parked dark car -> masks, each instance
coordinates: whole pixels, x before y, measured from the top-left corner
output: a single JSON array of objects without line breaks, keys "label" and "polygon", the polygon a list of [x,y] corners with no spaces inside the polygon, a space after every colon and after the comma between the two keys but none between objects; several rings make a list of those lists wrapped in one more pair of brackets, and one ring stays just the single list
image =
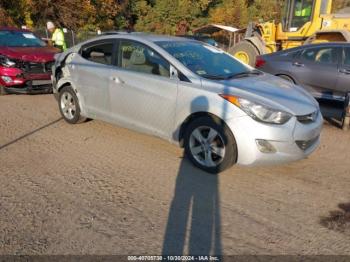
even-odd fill
[{"label": "parked dark car", "polygon": [[335,100],[343,101],[350,92],[350,43],[323,43],[319,44],[307,45],[257,57],[256,64],[256,68],[268,73],[281,77],[303,87],[311,93],[314,97]]},{"label": "parked dark car", "polygon": [[43,41],[34,35],[32,31],[14,28],[2,27],[0,30],[0,94],[13,93],[41,93],[52,92],[51,73],[51,68],[54,62],[54,54],[60,51],[55,48],[47,46]]}]

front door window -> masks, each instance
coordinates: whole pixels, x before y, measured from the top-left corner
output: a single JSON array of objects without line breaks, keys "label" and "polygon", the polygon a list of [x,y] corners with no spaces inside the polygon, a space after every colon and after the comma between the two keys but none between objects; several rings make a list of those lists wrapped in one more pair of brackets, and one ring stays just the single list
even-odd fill
[{"label": "front door window", "polygon": [[170,64],[166,60],[153,50],[143,44],[133,41],[127,40],[123,40],[120,47],[120,61],[119,65],[124,69],[140,73],[156,75],[161,76],[168,78],[170,77]]}]

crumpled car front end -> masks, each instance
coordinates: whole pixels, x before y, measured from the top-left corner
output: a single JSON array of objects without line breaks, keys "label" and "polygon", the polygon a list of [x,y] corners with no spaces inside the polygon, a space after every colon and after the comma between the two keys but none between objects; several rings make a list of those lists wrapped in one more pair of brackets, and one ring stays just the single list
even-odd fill
[{"label": "crumpled car front end", "polygon": [[18,59],[10,58],[4,55],[0,55],[0,85],[6,93],[24,93],[28,94],[43,93],[48,93],[52,92],[51,73],[51,68],[54,61],[26,61]]},{"label": "crumpled car front end", "polygon": [[79,49],[81,48],[81,44],[80,44],[73,47],[72,47],[61,53],[58,53],[54,55],[54,62],[52,63],[52,67],[51,69],[52,73],[51,78],[53,93],[56,99],[58,98],[58,90],[62,84],[63,83],[64,84],[65,79],[70,78],[70,73],[66,65],[70,63],[74,56],[78,53],[79,53]]}]

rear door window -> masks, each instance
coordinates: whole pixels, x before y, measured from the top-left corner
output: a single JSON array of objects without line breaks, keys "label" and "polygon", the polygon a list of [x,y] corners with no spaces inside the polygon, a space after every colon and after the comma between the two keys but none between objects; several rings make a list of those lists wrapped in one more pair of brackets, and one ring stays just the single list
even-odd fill
[{"label": "rear door window", "polygon": [[83,47],[81,53],[82,57],[92,62],[99,63],[99,64],[112,65],[113,63],[114,43],[113,41],[107,41],[103,42],[99,42],[91,44],[87,46]]},{"label": "rear door window", "polygon": [[301,51],[300,50],[298,51],[287,52],[281,56],[284,56],[282,57],[293,58],[298,58],[300,55]]},{"label": "rear door window", "polygon": [[326,64],[337,64],[338,62],[338,52],[339,48],[337,47],[320,47],[318,48],[310,48],[303,51],[300,56],[301,59],[307,62],[321,63]]}]

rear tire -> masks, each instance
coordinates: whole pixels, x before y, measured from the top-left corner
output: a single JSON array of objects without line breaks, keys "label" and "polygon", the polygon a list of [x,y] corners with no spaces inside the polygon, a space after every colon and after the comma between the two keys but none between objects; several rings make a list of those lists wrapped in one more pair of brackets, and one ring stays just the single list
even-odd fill
[{"label": "rear tire", "polygon": [[342,130],[347,131],[349,130],[350,126],[350,122],[349,117],[347,117],[343,116],[342,118],[342,122],[341,126]]},{"label": "rear tire", "polygon": [[208,116],[204,117],[201,117],[194,120],[190,123],[186,129],[184,139],[185,152],[190,161],[197,167],[209,173],[217,174],[231,167],[237,160],[237,148],[235,138],[227,126],[221,121],[215,118]]},{"label": "rear tire", "polygon": [[245,63],[255,68],[256,58],[259,54],[259,53],[255,46],[251,43],[245,40],[243,40],[230,49],[229,52],[230,53],[236,58]]},{"label": "rear tire", "polygon": [[350,93],[347,93],[345,99],[344,103],[344,107],[342,115],[342,124],[341,126],[344,131],[346,131],[350,129],[350,117],[348,113],[346,112],[349,110],[350,104]]},{"label": "rear tire", "polygon": [[4,95],[8,94],[7,93],[4,86],[0,86],[0,96]]},{"label": "rear tire", "polygon": [[86,121],[85,117],[81,116],[81,110],[80,108],[78,99],[72,87],[70,86],[65,86],[60,90],[59,95],[58,103],[60,112],[65,121],[71,124],[77,124]]}]

